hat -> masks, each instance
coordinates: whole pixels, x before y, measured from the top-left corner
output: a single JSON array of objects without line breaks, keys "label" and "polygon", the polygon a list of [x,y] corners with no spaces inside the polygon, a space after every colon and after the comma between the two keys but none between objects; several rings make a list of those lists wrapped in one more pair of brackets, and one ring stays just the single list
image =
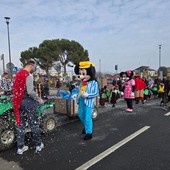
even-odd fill
[{"label": "hat", "polygon": [[79,63],[79,68],[83,69],[84,68],[90,68],[91,66],[94,67],[95,65],[89,61],[83,61]]},{"label": "hat", "polygon": [[127,70],[129,71],[126,71],[127,76],[129,76],[130,77],[133,71],[131,70]]},{"label": "hat", "polygon": [[115,87],[118,88],[120,87],[116,84]]}]

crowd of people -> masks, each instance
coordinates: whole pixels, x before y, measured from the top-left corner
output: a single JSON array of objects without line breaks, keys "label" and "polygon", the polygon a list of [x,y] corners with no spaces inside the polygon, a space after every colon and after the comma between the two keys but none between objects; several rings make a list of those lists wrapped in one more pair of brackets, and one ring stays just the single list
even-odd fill
[{"label": "crowd of people", "polygon": [[[166,108],[170,107],[170,80],[169,80],[165,77],[161,80],[159,77],[154,79],[145,77],[141,78],[139,74],[136,74],[132,76],[127,76],[123,77],[123,74],[117,81],[113,81],[112,86],[113,87],[109,87],[106,85],[100,89],[100,104],[102,107],[106,107],[108,104],[108,103],[112,105],[112,107],[115,107],[117,102],[120,98],[125,98],[126,101],[127,99],[126,95],[125,97],[125,92],[126,86],[130,86],[126,84],[128,83],[131,78],[132,80],[132,85],[133,83],[131,90],[132,99],[135,101],[135,104],[139,104],[141,102],[143,105],[146,101],[147,102],[152,98],[156,98],[160,99],[160,105],[162,106],[166,106]],[[130,113],[132,111],[133,111],[131,107]]]},{"label": "crowd of people", "polygon": [[[0,80],[0,95],[12,95],[12,99],[15,115],[16,121],[17,143],[17,154],[21,154],[28,149],[24,142],[24,127],[25,121],[24,117],[27,115],[28,122],[30,126],[35,147],[36,152],[40,152],[44,148],[44,144],[42,142],[40,134],[38,114],[37,111],[38,104],[42,104],[45,102],[41,99],[45,99],[49,94],[49,90],[48,81],[44,79],[44,82],[37,83],[35,88],[32,74],[35,70],[35,64],[33,61],[29,61],[26,65],[23,70],[19,71],[15,76],[14,82],[9,73],[4,73]],[[148,101],[152,98],[160,98],[160,105],[170,107],[170,81],[165,76],[162,80],[159,78],[154,79],[145,77],[141,78],[139,74],[135,74],[130,70],[128,71],[120,73],[120,79],[116,81],[113,81],[112,87],[110,88],[106,85],[100,89],[100,105],[105,107],[106,103],[111,103],[112,107],[116,107],[116,103],[120,98],[124,98],[127,104],[126,112],[133,112],[133,100],[137,104],[141,103],[143,104]],[[59,92],[61,87],[61,83],[59,79],[58,79],[55,86],[57,88],[57,92]],[[86,135],[85,139],[92,139],[92,132],[90,131],[91,136]],[[93,88],[89,88],[90,90]]]},{"label": "crowd of people", "polygon": [[0,96],[2,94],[6,95],[10,95],[12,90],[12,82],[11,75],[8,73],[6,72],[1,76],[0,81]]}]

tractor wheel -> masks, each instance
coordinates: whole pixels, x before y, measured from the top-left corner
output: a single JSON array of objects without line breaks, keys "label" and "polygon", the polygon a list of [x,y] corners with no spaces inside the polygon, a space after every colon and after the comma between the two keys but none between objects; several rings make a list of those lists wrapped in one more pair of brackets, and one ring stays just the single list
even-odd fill
[{"label": "tractor wheel", "polygon": [[98,118],[98,109],[99,108],[95,107],[93,109],[92,115],[92,119],[95,120]]},{"label": "tractor wheel", "polygon": [[42,116],[42,121],[40,126],[43,132],[47,133],[48,134],[52,133],[56,130],[57,122],[56,117],[53,115],[49,115],[51,114],[47,115],[46,114],[43,118]]},{"label": "tractor wheel", "polygon": [[1,125],[0,128],[0,150],[6,150],[12,148],[15,144],[16,140],[16,136],[14,128],[8,128],[4,125]]}]

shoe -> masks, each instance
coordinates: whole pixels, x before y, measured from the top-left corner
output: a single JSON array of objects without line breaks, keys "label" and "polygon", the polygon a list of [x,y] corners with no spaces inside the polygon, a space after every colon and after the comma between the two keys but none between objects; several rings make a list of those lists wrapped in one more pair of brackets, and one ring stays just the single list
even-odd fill
[{"label": "shoe", "polygon": [[115,107],[115,104],[113,104],[112,107]]},{"label": "shoe", "polygon": [[85,127],[82,131],[82,134],[85,134]]},{"label": "shoe", "polygon": [[144,104],[144,101],[142,99],[142,104]]},{"label": "shoe", "polygon": [[132,112],[133,110],[129,108],[127,108],[126,111],[128,112]]},{"label": "shoe", "polygon": [[18,148],[17,150],[17,154],[22,155],[23,153],[24,152],[28,150],[28,146],[23,146],[23,148],[21,149]]},{"label": "shoe", "polygon": [[137,104],[140,102],[138,101],[134,102]]},{"label": "shoe", "polygon": [[86,134],[84,138],[84,140],[88,140],[92,139],[92,134]]},{"label": "shoe", "polygon": [[166,107],[162,107],[163,110],[167,111],[169,109]]},{"label": "shoe", "polygon": [[44,147],[44,144],[42,142],[40,146],[36,146],[36,150],[35,151],[36,153],[41,151]]}]

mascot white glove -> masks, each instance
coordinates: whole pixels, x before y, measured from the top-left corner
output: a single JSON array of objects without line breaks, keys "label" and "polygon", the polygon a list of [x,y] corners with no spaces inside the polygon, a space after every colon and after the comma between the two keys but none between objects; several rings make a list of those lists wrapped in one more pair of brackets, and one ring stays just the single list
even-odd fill
[{"label": "mascot white glove", "polygon": [[83,92],[82,95],[85,99],[86,98],[88,97],[88,93],[87,92]]},{"label": "mascot white glove", "polygon": [[134,97],[134,92],[131,92],[130,96],[133,97]]},{"label": "mascot white glove", "polygon": [[124,94],[124,92],[121,92],[121,96],[125,95]]}]

